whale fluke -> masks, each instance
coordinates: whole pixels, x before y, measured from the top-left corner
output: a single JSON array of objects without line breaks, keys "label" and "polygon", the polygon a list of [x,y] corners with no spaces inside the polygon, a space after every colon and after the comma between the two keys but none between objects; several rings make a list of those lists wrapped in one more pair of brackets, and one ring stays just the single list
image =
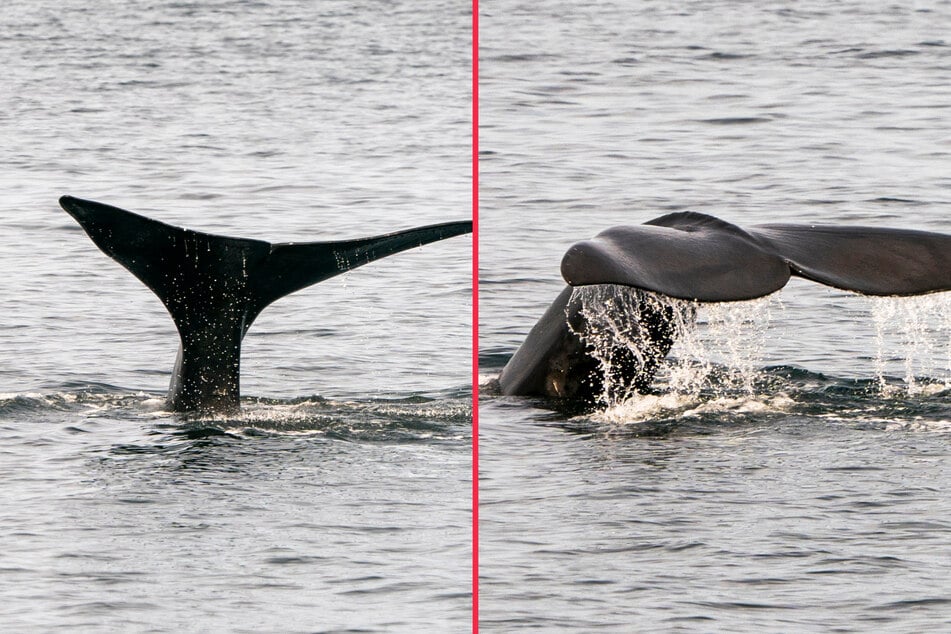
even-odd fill
[{"label": "whale fluke", "polygon": [[792,274],[845,290],[872,295],[916,295],[951,290],[951,236],[923,231],[863,227],[779,224],[758,225],[746,230],[715,217],[692,212],[668,214],[639,226],[614,227],[572,246],[561,261],[561,274],[572,287],[594,284],[623,284],[675,297],[703,302],[739,301],[768,295],[782,288]]},{"label": "whale fluke", "polygon": [[[499,380],[502,394],[594,399],[604,384],[604,364],[593,356],[584,338],[591,327],[570,291],[571,287],[602,285],[629,287],[691,302],[721,302],[747,300],[767,295],[783,288],[793,275],[845,290],[872,295],[915,295],[951,290],[951,235],[912,230],[856,226],[765,224],[744,229],[712,216],[689,211],[661,216],[642,225],[614,227],[570,247],[562,260],[561,273],[570,286],[554,302],[501,372]],[[670,323],[674,313],[650,303],[646,295],[637,295],[640,306],[633,315],[617,315],[630,331],[638,332],[644,349],[627,356],[622,345],[612,355],[620,360],[609,363],[615,381],[620,379],[637,390],[645,391],[656,369],[657,355],[667,355],[677,331]],[[613,306],[626,306],[625,302],[610,300]]]},{"label": "whale fluke", "polygon": [[876,295],[910,295],[951,290],[951,236],[923,231],[852,226],[772,224],[754,226],[746,230],[712,216],[691,212],[664,215],[640,226],[617,226],[570,247],[561,263],[562,275],[570,285],[619,284],[657,292],[676,298],[707,302],[739,301],[765,296],[784,287],[791,274],[848,291]]},{"label": "whale fluke", "polygon": [[75,218],[98,247],[147,285],[166,306],[180,334],[181,343],[170,386],[167,405],[174,411],[212,413],[238,410],[240,397],[240,351],[242,338],[262,309],[280,297],[386,256],[435,241],[472,232],[472,221],[436,224],[369,238],[324,242],[273,244],[258,240],[232,238],[179,228],[113,206],[63,195],[59,204]]},{"label": "whale fluke", "polygon": [[750,299],[774,292],[787,284],[791,270],[781,258],[763,249],[756,238],[739,227],[710,216],[688,212],[667,215],[640,226],[622,226],[609,229],[588,240],[572,245],[562,260],[561,269],[564,279],[572,286],[599,284],[618,284],[658,292],[672,297],[714,302]]},{"label": "whale fluke", "polygon": [[253,299],[253,306],[259,311],[281,297],[334,276],[384,257],[429,243],[471,232],[473,227],[471,221],[435,224],[374,237],[342,241],[303,243],[284,243],[269,245],[270,251],[260,266],[253,269],[249,278]]},{"label": "whale fluke", "polygon": [[788,263],[794,275],[848,291],[877,296],[897,296],[916,295],[951,290],[951,235],[923,231],[855,226],[839,226],[770,224],[751,227],[751,233]]}]

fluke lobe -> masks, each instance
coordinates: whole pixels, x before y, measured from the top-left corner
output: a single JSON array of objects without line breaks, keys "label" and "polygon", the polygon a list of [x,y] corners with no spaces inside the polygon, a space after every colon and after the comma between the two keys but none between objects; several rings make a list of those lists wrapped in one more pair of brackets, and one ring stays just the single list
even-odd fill
[{"label": "fluke lobe", "polygon": [[172,376],[167,402],[171,411],[206,414],[234,412],[240,407],[240,355],[242,338],[263,309],[281,297],[373,261],[411,248],[473,231],[471,221],[436,224],[372,237],[341,241],[273,244],[263,241],[219,236],[176,227],[122,209],[64,195],[59,204],[74,218],[102,251],[125,267],[156,294],[168,310],[182,339]]},{"label": "fluke lobe", "polygon": [[642,343],[636,350],[620,343],[610,354],[611,379],[641,392],[647,389],[661,360],[666,356],[676,336],[674,307],[643,291],[694,302],[723,302],[754,299],[780,290],[793,275],[827,285],[868,295],[915,295],[951,290],[951,235],[921,231],[872,227],[781,224],[758,225],[745,229],[711,216],[690,211],[665,215],[638,226],[618,226],[572,246],[562,259],[561,274],[569,285],[552,304],[501,372],[499,382],[503,395],[532,395],[593,401],[604,392],[604,364],[595,357],[584,336],[592,330],[571,287],[610,285],[640,289],[615,302],[606,291],[617,313],[615,320]]}]

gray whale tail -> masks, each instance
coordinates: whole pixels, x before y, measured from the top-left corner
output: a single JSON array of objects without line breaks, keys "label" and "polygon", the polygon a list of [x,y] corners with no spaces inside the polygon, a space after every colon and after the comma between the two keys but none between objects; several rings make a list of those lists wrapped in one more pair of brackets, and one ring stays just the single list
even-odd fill
[{"label": "gray whale tail", "polygon": [[411,248],[473,231],[471,220],[425,226],[373,237],[339,241],[272,244],[264,241],[226,237],[180,228],[102,203],[62,196],[59,204],[75,219],[102,251],[121,264],[153,291],[168,309],[182,340],[168,393],[168,405],[172,411],[210,413],[236,411],[240,403],[240,354],[242,338],[263,309],[281,297],[373,261]]},{"label": "gray whale tail", "polygon": [[[569,287],[561,293],[503,369],[498,381],[503,394],[595,400],[605,384],[604,369],[584,340],[590,326],[570,288],[593,285],[629,287],[691,302],[724,302],[746,300],[768,295],[784,287],[793,275],[845,290],[871,295],[916,295],[951,290],[951,235],[922,231],[872,227],[781,224],[758,225],[745,229],[709,215],[682,211],[660,217],[641,225],[615,227],[570,247],[561,262],[561,273]],[[638,307],[626,318],[629,328],[639,333],[643,350],[631,352],[620,345],[612,354],[612,377],[639,391],[646,390],[661,359],[668,353],[676,334],[670,307],[660,306],[641,293]]]}]

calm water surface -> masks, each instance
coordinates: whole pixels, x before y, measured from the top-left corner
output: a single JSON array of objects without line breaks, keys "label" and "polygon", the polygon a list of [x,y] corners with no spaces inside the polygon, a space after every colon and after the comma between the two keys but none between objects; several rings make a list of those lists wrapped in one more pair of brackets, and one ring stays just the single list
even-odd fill
[{"label": "calm water surface", "polygon": [[470,216],[470,5],[440,0],[413,3],[236,1],[95,3],[36,0],[0,7],[0,47],[5,63],[0,88],[0,209],[4,310],[0,323],[0,544],[0,621],[9,631],[460,631],[470,619],[470,237],[460,237],[398,255],[285,298],[265,311],[244,340],[242,414],[230,419],[186,421],[162,410],[177,343],[175,328],[160,302],[137,280],[102,254],[55,202],[63,193],[98,200],[203,231],[276,241],[352,238]]},{"label": "calm water surface", "polygon": [[940,296],[911,300],[873,300],[795,280],[777,296],[757,302],[702,310],[695,342],[674,348],[672,366],[658,377],[656,392],[587,416],[560,412],[541,400],[499,397],[491,382],[563,285],[557,267],[569,244],[613,225],[641,223],[670,211],[691,210],[713,214],[741,225],[764,222],[849,223],[951,232],[951,116],[947,78],[951,65],[951,6],[813,2],[790,5],[740,3],[604,2],[590,4],[501,0],[481,5],[481,73],[480,350],[481,622],[483,631],[946,631],[951,625],[951,499],[946,490],[951,470],[950,299]]}]

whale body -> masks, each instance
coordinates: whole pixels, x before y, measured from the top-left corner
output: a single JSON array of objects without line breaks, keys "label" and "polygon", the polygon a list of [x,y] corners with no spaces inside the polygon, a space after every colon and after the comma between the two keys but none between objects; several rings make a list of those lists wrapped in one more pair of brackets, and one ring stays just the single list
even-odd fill
[{"label": "whale body", "polygon": [[[741,301],[765,296],[781,289],[792,275],[864,295],[907,296],[951,290],[951,235],[915,230],[854,226],[763,224],[745,229],[712,216],[694,212],[667,214],[641,225],[615,227],[571,246],[561,261],[561,273],[568,285],[551,305],[498,376],[502,394],[596,401],[607,381],[618,381],[639,393],[647,390],[659,365],[674,343],[677,331],[675,324],[685,316],[673,313],[692,308],[656,301],[656,294],[693,303]],[[620,344],[610,351],[609,364],[595,355],[586,339],[592,329],[572,288],[605,284],[607,302],[627,331],[636,333],[641,344],[636,351]],[[633,310],[629,292],[623,298],[624,289],[635,289]],[[613,376],[603,376],[607,366]]]},{"label": "whale body", "polygon": [[171,411],[210,414],[237,411],[240,403],[240,343],[255,319],[265,307],[281,297],[370,262],[411,248],[473,231],[471,220],[436,224],[368,238],[325,242],[271,244],[265,241],[227,237],[179,228],[113,206],[63,195],[59,205],[73,217],[102,251],[120,263],[156,294],[168,310],[178,330],[181,340],[166,402]]}]

